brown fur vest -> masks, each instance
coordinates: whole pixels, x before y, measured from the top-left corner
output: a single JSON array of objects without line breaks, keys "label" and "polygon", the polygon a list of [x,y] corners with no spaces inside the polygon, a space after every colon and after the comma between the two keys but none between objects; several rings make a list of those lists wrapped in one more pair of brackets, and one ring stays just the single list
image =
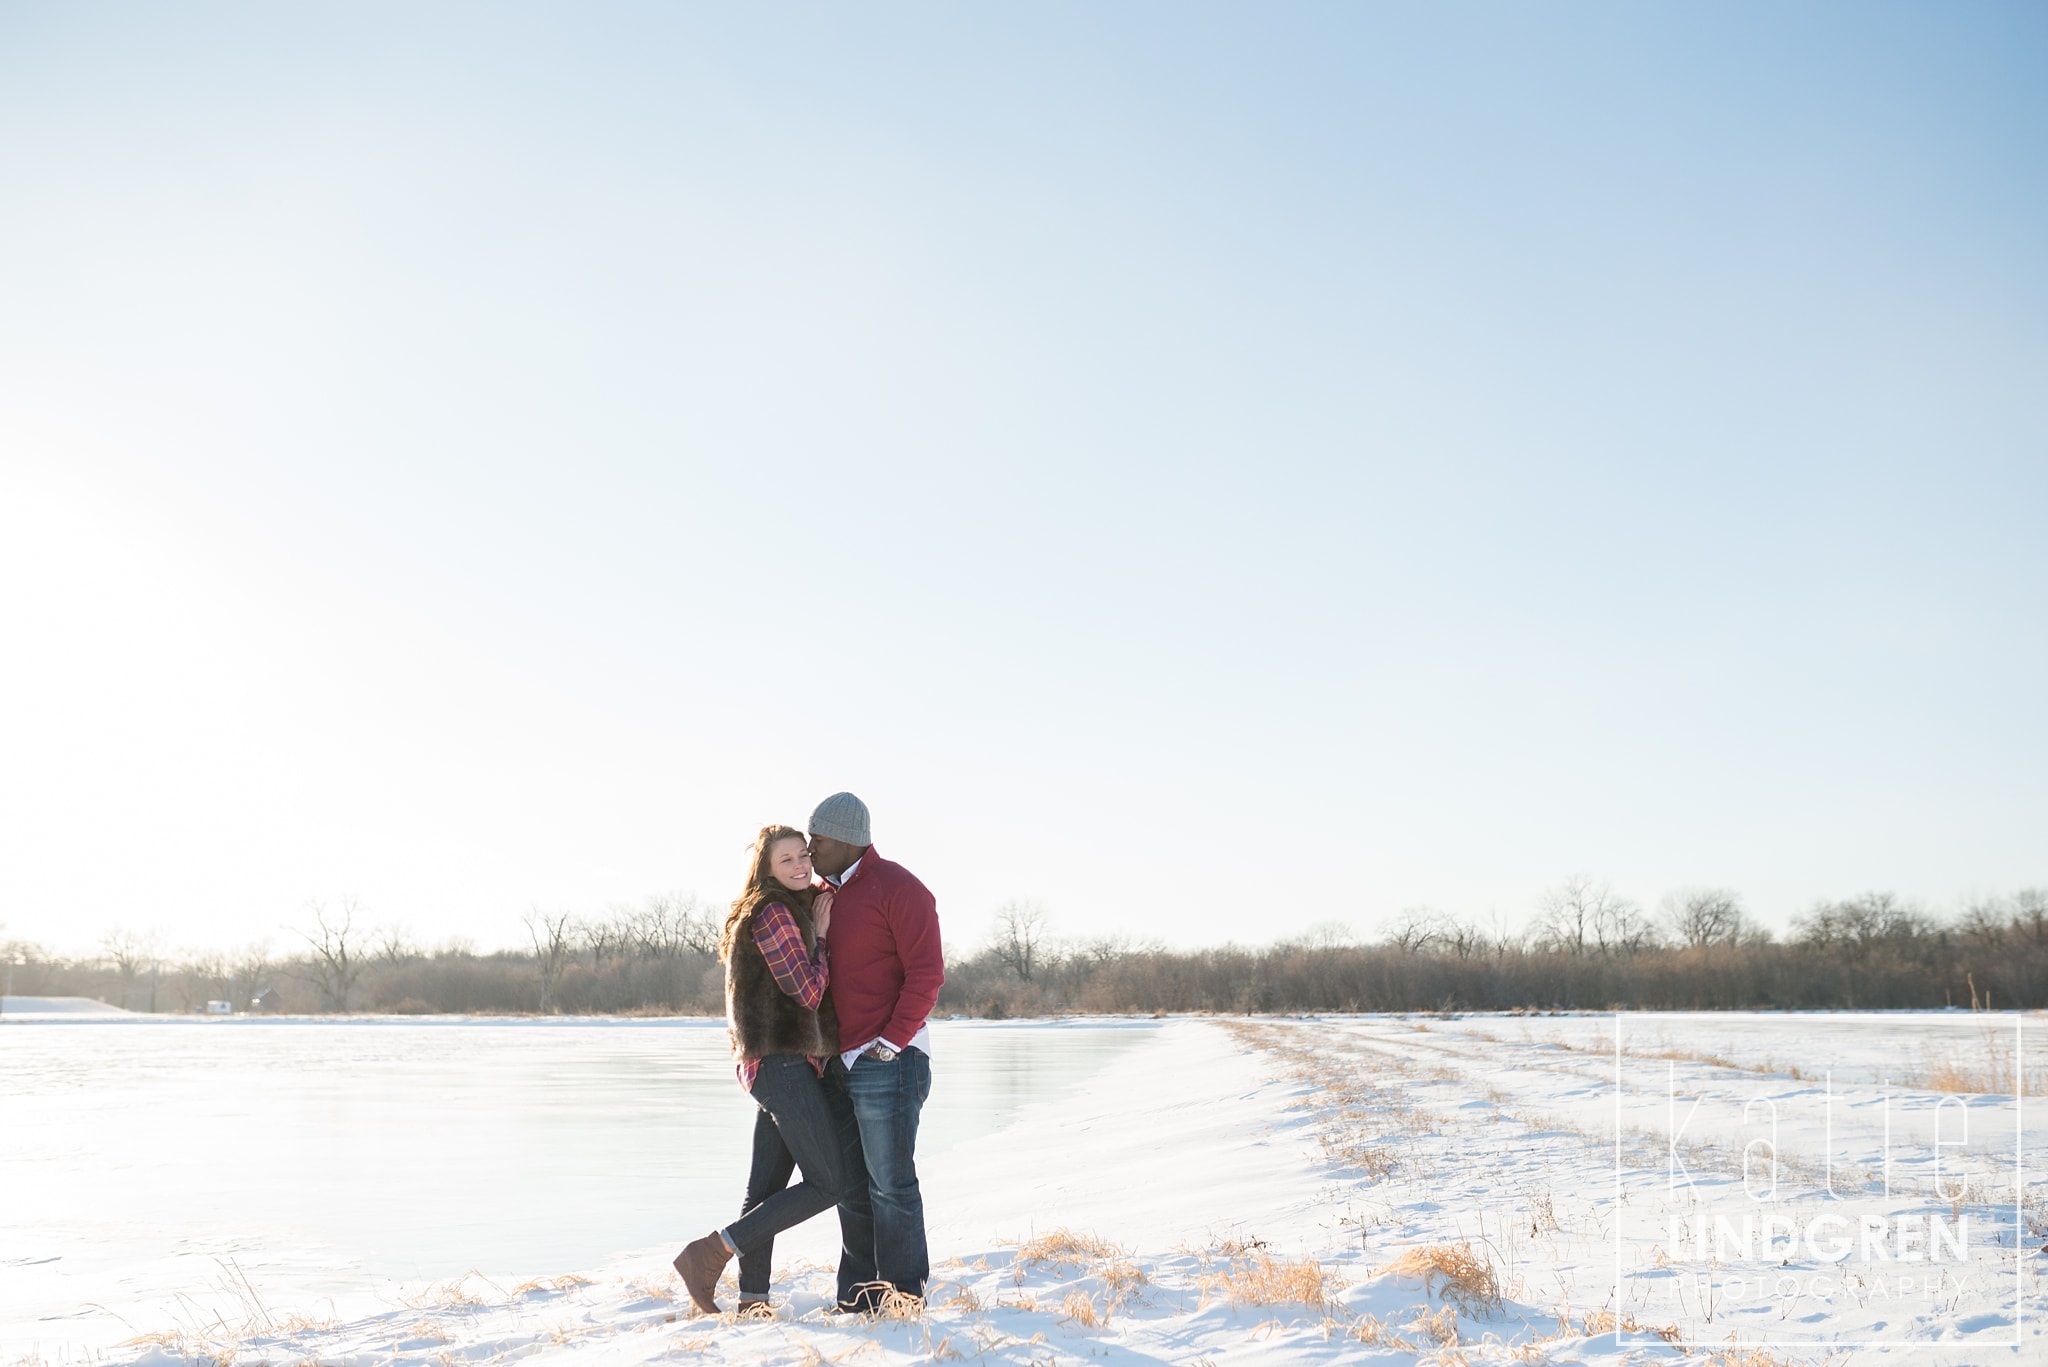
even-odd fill
[{"label": "brown fur vest", "polygon": [[753,937],[754,922],[766,906],[777,901],[788,908],[808,951],[815,943],[809,892],[780,894],[773,898],[759,895],[737,928],[726,967],[726,999],[729,1034],[736,1059],[758,1059],[774,1054],[828,1056],[839,1051],[838,1028],[828,992],[818,1011],[811,1011],[779,987]]}]

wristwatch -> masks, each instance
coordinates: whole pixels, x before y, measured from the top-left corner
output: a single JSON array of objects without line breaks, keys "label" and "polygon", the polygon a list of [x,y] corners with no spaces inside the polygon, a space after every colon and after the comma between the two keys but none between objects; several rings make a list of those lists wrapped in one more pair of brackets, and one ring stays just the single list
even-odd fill
[{"label": "wristwatch", "polygon": [[898,1055],[898,1051],[892,1048],[882,1040],[877,1039],[864,1051],[862,1056],[886,1063],[894,1061]]}]

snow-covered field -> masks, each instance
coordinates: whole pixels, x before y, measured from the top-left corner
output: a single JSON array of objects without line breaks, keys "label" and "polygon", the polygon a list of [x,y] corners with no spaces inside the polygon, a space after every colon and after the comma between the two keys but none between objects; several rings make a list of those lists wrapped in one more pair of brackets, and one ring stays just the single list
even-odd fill
[{"label": "snow-covered field", "polygon": [[[936,1279],[920,1316],[872,1321],[832,1315],[828,1216],[778,1247],[777,1312],[771,1320],[694,1316],[666,1264],[691,1225],[652,1247],[568,1269],[414,1279],[367,1304],[284,1299],[224,1266],[212,1295],[91,1353],[47,1339],[26,1358],[445,1366],[535,1358],[569,1367],[700,1357],[733,1362],[2039,1362],[2048,1177],[2037,1177],[2039,1124],[2013,1093],[2036,1085],[2048,1019],[1985,1015],[1178,1018],[1125,1031],[1127,1043],[999,1114],[934,1142],[922,1163]],[[1062,1049],[1060,1030],[1030,1023],[972,1027],[1046,1058]],[[969,1079],[942,1034],[929,1113]],[[691,1157],[736,1185],[744,1146]]]}]

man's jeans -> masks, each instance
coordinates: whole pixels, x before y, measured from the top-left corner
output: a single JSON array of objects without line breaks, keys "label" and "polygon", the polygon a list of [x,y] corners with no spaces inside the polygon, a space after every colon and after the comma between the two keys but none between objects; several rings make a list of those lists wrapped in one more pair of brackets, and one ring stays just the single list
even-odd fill
[{"label": "man's jeans", "polygon": [[[741,1217],[723,1232],[740,1251],[737,1281],[743,1298],[766,1297],[769,1291],[774,1236],[841,1202],[865,1212],[866,1184],[857,1128],[843,1107],[832,1104],[809,1059],[799,1054],[776,1054],[762,1059],[750,1093],[758,1105],[751,1168]],[[791,1174],[800,1165],[804,1180],[796,1186],[787,1185]]]},{"label": "man's jeans", "polygon": [[[930,1273],[921,1194],[913,1160],[920,1111],[931,1087],[930,1061],[922,1051],[911,1047],[888,1063],[862,1056],[848,1069],[836,1058],[828,1062],[826,1084],[836,1108],[848,1109],[857,1124],[868,1180],[868,1211],[847,1203],[841,1205],[842,1238],[851,1266],[842,1263],[839,1292],[842,1307],[873,1308],[873,1296],[861,1293],[861,1284],[880,1280],[907,1294],[923,1296]],[[852,1250],[872,1248],[873,1266],[863,1270]]]}]

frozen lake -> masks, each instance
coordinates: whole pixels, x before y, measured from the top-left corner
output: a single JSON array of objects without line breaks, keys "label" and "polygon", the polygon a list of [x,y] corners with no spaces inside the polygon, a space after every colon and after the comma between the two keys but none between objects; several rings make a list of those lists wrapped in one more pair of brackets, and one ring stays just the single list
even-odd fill
[{"label": "frozen lake", "polygon": [[[501,1278],[586,1270],[641,1250],[689,1239],[738,1212],[754,1109],[735,1083],[721,1020],[223,1019],[43,1019],[0,1024],[0,1093],[7,1101],[0,1144],[0,1344],[12,1359],[31,1349],[99,1346],[200,1313],[240,1274],[272,1304],[358,1304],[474,1270]],[[1003,1023],[934,1021],[934,1083],[918,1146],[927,1160],[1002,1128],[1026,1105],[1059,1097],[1158,1030],[1152,1022]],[[835,1245],[829,1215],[786,1248],[824,1255]]]}]

